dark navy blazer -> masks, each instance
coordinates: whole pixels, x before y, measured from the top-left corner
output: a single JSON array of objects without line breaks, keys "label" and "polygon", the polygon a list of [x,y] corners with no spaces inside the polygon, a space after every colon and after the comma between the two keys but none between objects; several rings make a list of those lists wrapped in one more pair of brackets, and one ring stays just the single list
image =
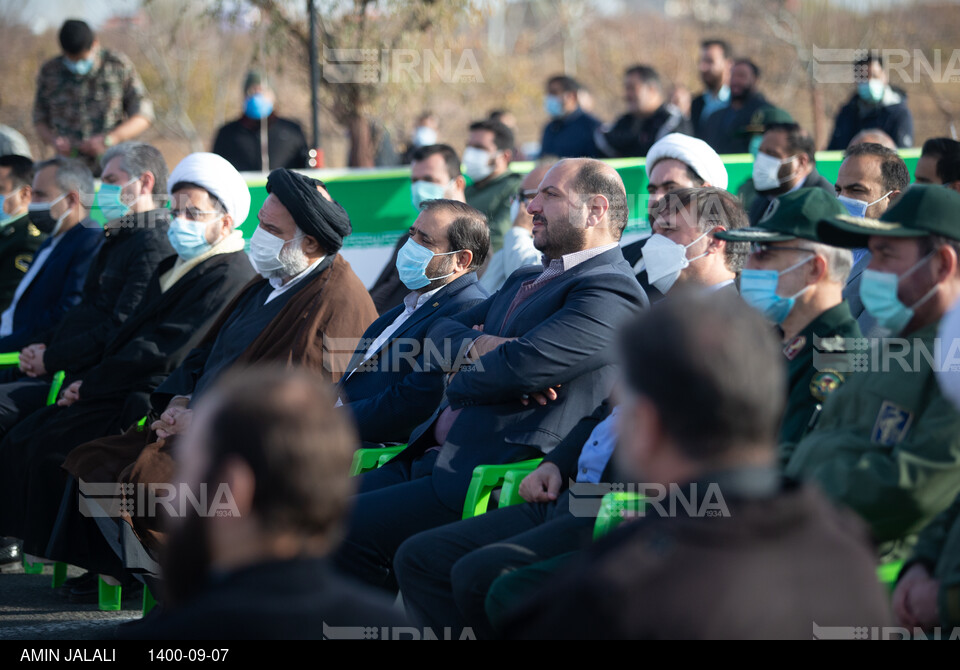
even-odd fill
[{"label": "dark navy blazer", "polygon": [[[471,327],[483,323],[484,334],[515,338],[481,357],[474,368],[460,371],[445,390],[451,409],[462,409],[443,444],[432,473],[435,490],[444,503],[454,509],[460,509],[475,465],[507,463],[549,453],[583,419],[590,416],[610,394],[615,379],[616,337],[621,326],[650,304],[618,246],[582,263],[550,281],[507,314],[521,283],[538,275],[543,269],[531,266],[515,270],[497,294],[457,317],[439,320],[429,329],[428,338],[451,341],[456,351],[459,342],[473,342],[480,334]],[[402,457],[413,458],[435,442],[432,419],[418,427]],[[524,406],[520,396],[558,386],[557,399],[544,406],[534,403]]]},{"label": "dark navy blazer", "polygon": [[[18,351],[29,344],[39,342],[43,335],[55,328],[67,311],[80,302],[85,279],[90,266],[104,240],[102,227],[89,217],[66,232],[22,295],[14,311],[13,331],[9,336],[0,338],[0,352]],[[34,259],[52,243],[52,238],[47,238],[36,252]]]},{"label": "dark navy blazer", "polygon": [[405,321],[372,358],[361,366],[367,347],[406,309],[403,304],[391,309],[375,321],[363,335],[346,369],[361,368],[341,381],[339,392],[341,399],[354,415],[361,439],[368,442],[406,442],[413,429],[431,416],[441,402],[443,391],[443,371],[440,365],[445,357],[455,360],[458,351],[425,350],[423,342],[428,328],[439,318],[453,316],[476,305],[488,297],[488,293],[477,281],[476,273],[470,272],[443,287]]}]

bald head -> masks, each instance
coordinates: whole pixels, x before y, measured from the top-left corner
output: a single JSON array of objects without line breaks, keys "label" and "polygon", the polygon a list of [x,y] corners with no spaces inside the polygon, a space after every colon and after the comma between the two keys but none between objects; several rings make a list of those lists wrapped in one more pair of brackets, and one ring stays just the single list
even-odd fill
[{"label": "bald head", "polygon": [[561,160],[547,171],[540,183],[537,195],[529,204],[527,210],[533,217],[533,234],[535,247],[550,258],[558,258],[569,253],[605,245],[618,241],[627,222],[627,209],[625,187],[616,171],[601,161],[579,158]]}]

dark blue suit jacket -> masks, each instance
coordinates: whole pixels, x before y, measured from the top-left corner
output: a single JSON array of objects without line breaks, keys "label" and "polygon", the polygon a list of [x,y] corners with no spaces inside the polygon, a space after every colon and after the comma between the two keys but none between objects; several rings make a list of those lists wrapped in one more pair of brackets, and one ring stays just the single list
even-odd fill
[{"label": "dark blue suit jacket", "polygon": [[[432,296],[431,300],[416,310],[366,364],[340,382],[339,395],[355,417],[361,440],[369,442],[405,442],[414,428],[430,417],[441,401],[443,392],[443,372],[435,366],[439,361],[425,360],[423,341],[428,328],[439,318],[453,316],[482,302],[489,294],[478,284],[476,273],[472,272],[449,283]],[[350,371],[360,366],[367,348],[406,308],[401,304],[382,315],[364,333],[346,369]],[[443,351],[435,352],[431,348],[427,358],[442,357]]]},{"label": "dark blue suit jacket", "polygon": [[[462,408],[441,449],[432,473],[435,490],[445,505],[460,509],[475,465],[507,463],[549,453],[584,418],[590,416],[610,394],[615,378],[616,349],[615,340],[619,327],[650,304],[618,246],[580,264],[552,280],[519,305],[507,319],[507,312],[522,282],[538,275],[543,269],[535,267],[520,268],[510,276],[497,294],[455,318],[438,320],[427,333],[435,341],[451,340],[454,352],[481,335],[470,327],[483,323],[485,334],[518,339],[505,343],[479,359],[474,369],[458,372],[445,391],[451,408]],[[433,419],[416,429],[403,457],[415,457],[434,442]],[[559,385],[557,399],[544,406],[521,403],[521,396]]]},{"label": "dark blue suit jacket", "polygon": [[[88,270],[103,241],[103,231],[99,224],[91,219],[86,219],[65,233],[19,300],[14,312],[13,332],[8,336],[0,339],[0,352],[18,351],[27,345],[41,341],[43,335],[55,328],[67,311],[80,302],[84,283]],[[34,255],[34,259],[52,243],[52,238],[47,238]]]}]

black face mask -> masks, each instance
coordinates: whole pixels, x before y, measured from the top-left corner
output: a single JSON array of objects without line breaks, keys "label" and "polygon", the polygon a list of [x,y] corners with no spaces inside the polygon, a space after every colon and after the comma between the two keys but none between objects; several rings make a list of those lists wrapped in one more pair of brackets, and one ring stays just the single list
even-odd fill
[{"label": "black face mask", "polygon": [[57,226],[58,221],[52,215],[50,210],[53,205],[66,195],[48,204],[46,203],[31,204],[28,208],[28,216],[30,221],[40,232],[48,235],[52,233]]}]

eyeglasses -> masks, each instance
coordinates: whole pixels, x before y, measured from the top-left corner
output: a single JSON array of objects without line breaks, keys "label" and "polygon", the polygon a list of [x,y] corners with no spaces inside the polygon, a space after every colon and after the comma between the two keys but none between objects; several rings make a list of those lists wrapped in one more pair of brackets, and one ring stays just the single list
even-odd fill
[{"label": "eyeglasses", "polygon": [[214,215],[220,215],[220,212],[216,211],[206,211],[197,209],[193,207],[187,207],[183,209],[171,208],[171,216],[174,218],[184,218],[193,221],[201,221],[206,220],[206,217]]},{"label": "eyeglasses", "polygon": [[532,190],[528,190],[520,189],[511,196],[511,203],[517,201],[524,202],[534,199],[538,193],[538,190],[534,189]]}]

